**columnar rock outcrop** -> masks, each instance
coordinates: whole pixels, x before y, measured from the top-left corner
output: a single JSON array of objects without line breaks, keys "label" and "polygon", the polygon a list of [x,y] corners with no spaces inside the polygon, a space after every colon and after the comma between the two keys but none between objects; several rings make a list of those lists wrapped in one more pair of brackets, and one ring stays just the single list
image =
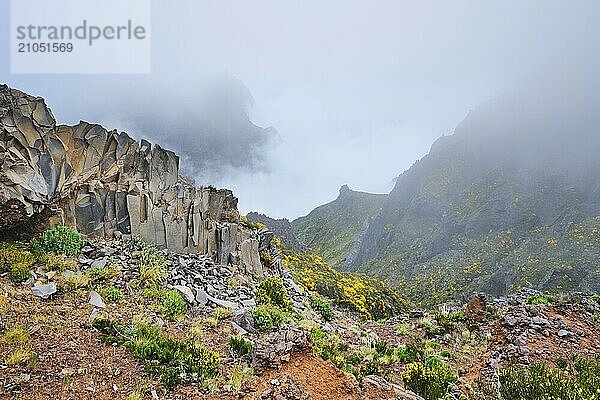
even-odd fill
[{"label": "columnar rock outcrop", "polygon": [[238,223],[237,200],[228,189],[196,188],[194,184],[179,175],[179,159],[176,154],[144,140],[136,141],[124,132],[108,131],[99,125],[82,122],[74,126],[57,125],[54,117],[42,98],[34,97],[0,84],[0,233],[4,236],[13,236],[21,231],[56,222],[74,226],[83,234],[110,237],[116,234],[134,234],[161,247],[165,247],[177,252],[211,254],[219,264],[234,263],[260,275],[262,271],[258,252],[259,236]]}]

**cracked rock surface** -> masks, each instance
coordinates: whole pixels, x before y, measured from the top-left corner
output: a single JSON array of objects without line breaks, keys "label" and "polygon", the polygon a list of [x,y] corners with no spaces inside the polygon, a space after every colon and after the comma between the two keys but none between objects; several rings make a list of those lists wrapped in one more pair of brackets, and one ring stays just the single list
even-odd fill
[{"label": "cracked rock surface", "polygon": [[229,189],[196,188],[193,183],[179,175],[179,159],[176,154],[144,140],[136,141],[125,132],[109,131],[99,125],[81,122],[74,126],[57,125],[54,116],[42,98],[29,95],[0,84],[0,237],[16,239],[21,235],[34,234],[50,224],[61,223],[75,227],[81,232],[90,236],[107,237],[126,235],[137,235],[159,247],[182,253],[210,254],[217,264],[239,264],[250,273],[260,274],[259,235],[241,225],[237,208],[237,200]]}]

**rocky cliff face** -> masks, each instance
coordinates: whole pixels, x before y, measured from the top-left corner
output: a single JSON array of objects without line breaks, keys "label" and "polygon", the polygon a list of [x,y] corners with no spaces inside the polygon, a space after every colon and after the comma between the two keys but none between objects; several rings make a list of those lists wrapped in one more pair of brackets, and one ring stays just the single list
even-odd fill
[{"label": "rocky cliff face", "polygon": [[305,246],[298,242],[293,230],[291,222],[287,218],[276,219],[260,213],[255,212],[251,212],[246,215],[247,219],[254,223],[259,223],[265,225],[276,236],[280,238],[282,243],[285,247],[287,249],[294,252],[301,252],[305,250]]},{"label": "rocky cliff face", "polygon": [[13,239],[33,234],[51,223],[62,223],[76,227],[82,233],[95,236],[138,235],[147,241],[176,252],[211,254],[219,264],[232,263],[260,273],[261,266],[258,251],[260,238],[258,234],[240,225],[236,199],[230,190],[197,187],[179,175],[179,159],[174,153],[144,140],[137,142],[124,132],[109,131],[98,125],[81,122],[74,126],[57,125],[54,117],[42,98],[34,97],[0,84],[0,236]]}]

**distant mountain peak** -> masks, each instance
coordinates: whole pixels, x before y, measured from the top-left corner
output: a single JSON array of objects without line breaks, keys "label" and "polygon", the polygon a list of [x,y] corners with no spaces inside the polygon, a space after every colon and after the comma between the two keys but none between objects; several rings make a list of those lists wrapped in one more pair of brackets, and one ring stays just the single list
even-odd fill
[{"label": "distant mountain peak", "polygon": [[347,194],[351,192],[351,190],[347,184],[345,184],[341,186],[339,190],[339,195],[340,197]]}]

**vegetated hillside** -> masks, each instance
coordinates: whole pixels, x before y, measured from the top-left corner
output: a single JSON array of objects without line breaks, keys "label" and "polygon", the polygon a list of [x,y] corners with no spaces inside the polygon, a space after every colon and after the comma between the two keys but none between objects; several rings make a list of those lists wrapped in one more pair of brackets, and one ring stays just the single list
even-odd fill
[{"label": "vegetated hillside", "polygon": [[600,286],[600,150],[599,118],[594,109],[598,103],[597,92],[563,93],[564,97],[548,100],[549,93],[503,97],[484,104],[468,115],[451,136],[444,136],[433,144],[430,153],[397,178],[396,186],[385,200],[380,214],[373,219],[364,235],[350,269],[372,274],[400,287],[412,298],[432,304],[479,290],[498,296],[527,285],[542,290],[580,289],[597,291]]},{"label": "vegetated hillside", "polygon": [[299,241],[312,251],[320,255],[324,260],[335,268],[343,270],[348,258],[354,258],[355,245],[361,233],[368,227],[370,219],[379,211],[387,195],[360,192],[351,190],[345,185],[340,188],[339,196],[333,201],[318,207],[305,216],[292,221],[293,231]]}]

